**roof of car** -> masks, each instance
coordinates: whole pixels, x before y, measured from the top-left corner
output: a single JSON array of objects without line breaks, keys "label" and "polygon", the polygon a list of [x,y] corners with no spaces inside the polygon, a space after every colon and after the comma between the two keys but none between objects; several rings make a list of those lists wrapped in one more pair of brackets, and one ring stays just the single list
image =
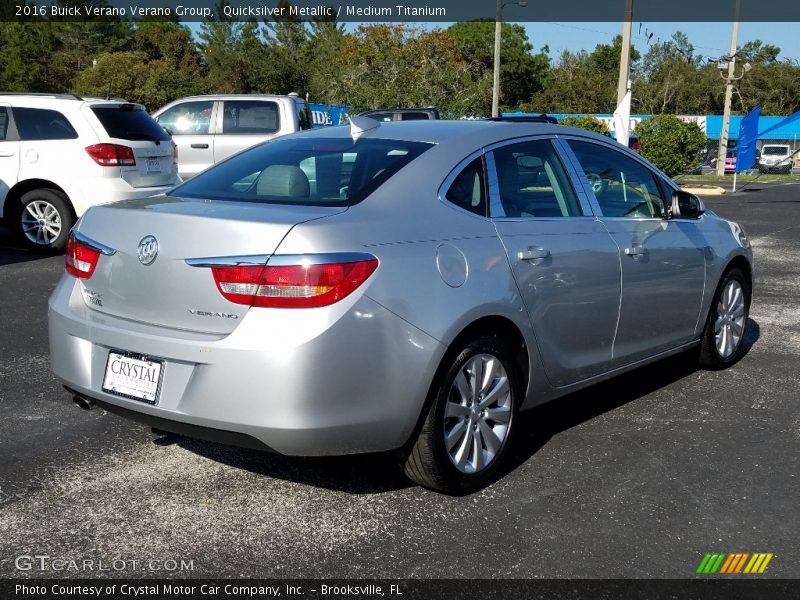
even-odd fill
[{"label": "roof of car", "polygon": [[242,100],[272,100],[289,98],[298,101],[303,101],[303,98],[297,95],[260,94],[207,94],[205,95],[196,95],[179,98],[169,104],[191,100],[229,100],[233,99]]},{"label": "roof of car", "polygon": [[[588,131],[549,123],[526,123],[483,120],[422,120],[412,121],[379,122],[379,127],[368,131],[361,136],[365,137],[426,142],[440,144],[458,139],[461,143],[474,144],[489,144],[509,138],[548,134],[575,134],[608,142],[608,138]],[[349,125],[335,127],[318,128],[300,135],[317,135],[323,137],[346,137],[351,135]]]}]

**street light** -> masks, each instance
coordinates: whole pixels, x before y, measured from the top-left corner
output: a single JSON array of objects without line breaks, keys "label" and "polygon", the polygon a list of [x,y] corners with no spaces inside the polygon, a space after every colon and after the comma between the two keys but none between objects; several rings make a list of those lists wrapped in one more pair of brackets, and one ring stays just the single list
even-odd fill
[{"label": "street light", "polygon": [[497,0],[494,55],[493,76],[492,111],[492,117],[499,117],[500,75],[501,28],[502,26],[502,15],[504,7],[510,5],[517,5],[523,8],[527,6],[527,0],[513,0],[505,2],[501,0]]}]

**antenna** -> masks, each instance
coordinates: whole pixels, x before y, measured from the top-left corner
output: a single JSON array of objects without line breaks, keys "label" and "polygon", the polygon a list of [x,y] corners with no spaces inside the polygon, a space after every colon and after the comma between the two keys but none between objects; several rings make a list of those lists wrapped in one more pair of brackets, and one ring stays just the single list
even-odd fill
[{"label": "antenna", "polygon": [[362,135],[380,127],[380,122],[371,118],[362,116],[350,116],[350,122],[351,136],[354,142],[358,140]]}]

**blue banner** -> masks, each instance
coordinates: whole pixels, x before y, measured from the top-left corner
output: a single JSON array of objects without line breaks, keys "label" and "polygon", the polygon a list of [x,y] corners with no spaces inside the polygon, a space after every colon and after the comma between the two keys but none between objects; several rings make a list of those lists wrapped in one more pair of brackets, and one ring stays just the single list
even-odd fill
[{"label": "blue banner", "polygon": [[308,103],[311,110],[313,119],[313,127],[335,126],[349,123],[349,112],[351,108],[346,106],[332,105],[327,105],[315,103]]},{"label": "blue banner", "polygon": [[753,167],[756,161],[756,144],[758,137],[758,124],[760,116],[760,105],[749,112],[742,120],[740,125],[737,148],[736,167],[736,172],[740,173]]}]

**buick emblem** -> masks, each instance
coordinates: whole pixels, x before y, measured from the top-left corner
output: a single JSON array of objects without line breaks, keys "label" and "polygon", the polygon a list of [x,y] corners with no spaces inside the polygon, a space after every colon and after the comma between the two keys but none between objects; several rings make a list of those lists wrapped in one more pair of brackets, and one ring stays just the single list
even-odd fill
[{"label": "buick emblem", "polygon": [[151,235],[143,237],[139,243],[137,251],[137,256],[140,262],[144,265],[149,265],[153,263],[157,256],[159,247],[157,239]]}]

